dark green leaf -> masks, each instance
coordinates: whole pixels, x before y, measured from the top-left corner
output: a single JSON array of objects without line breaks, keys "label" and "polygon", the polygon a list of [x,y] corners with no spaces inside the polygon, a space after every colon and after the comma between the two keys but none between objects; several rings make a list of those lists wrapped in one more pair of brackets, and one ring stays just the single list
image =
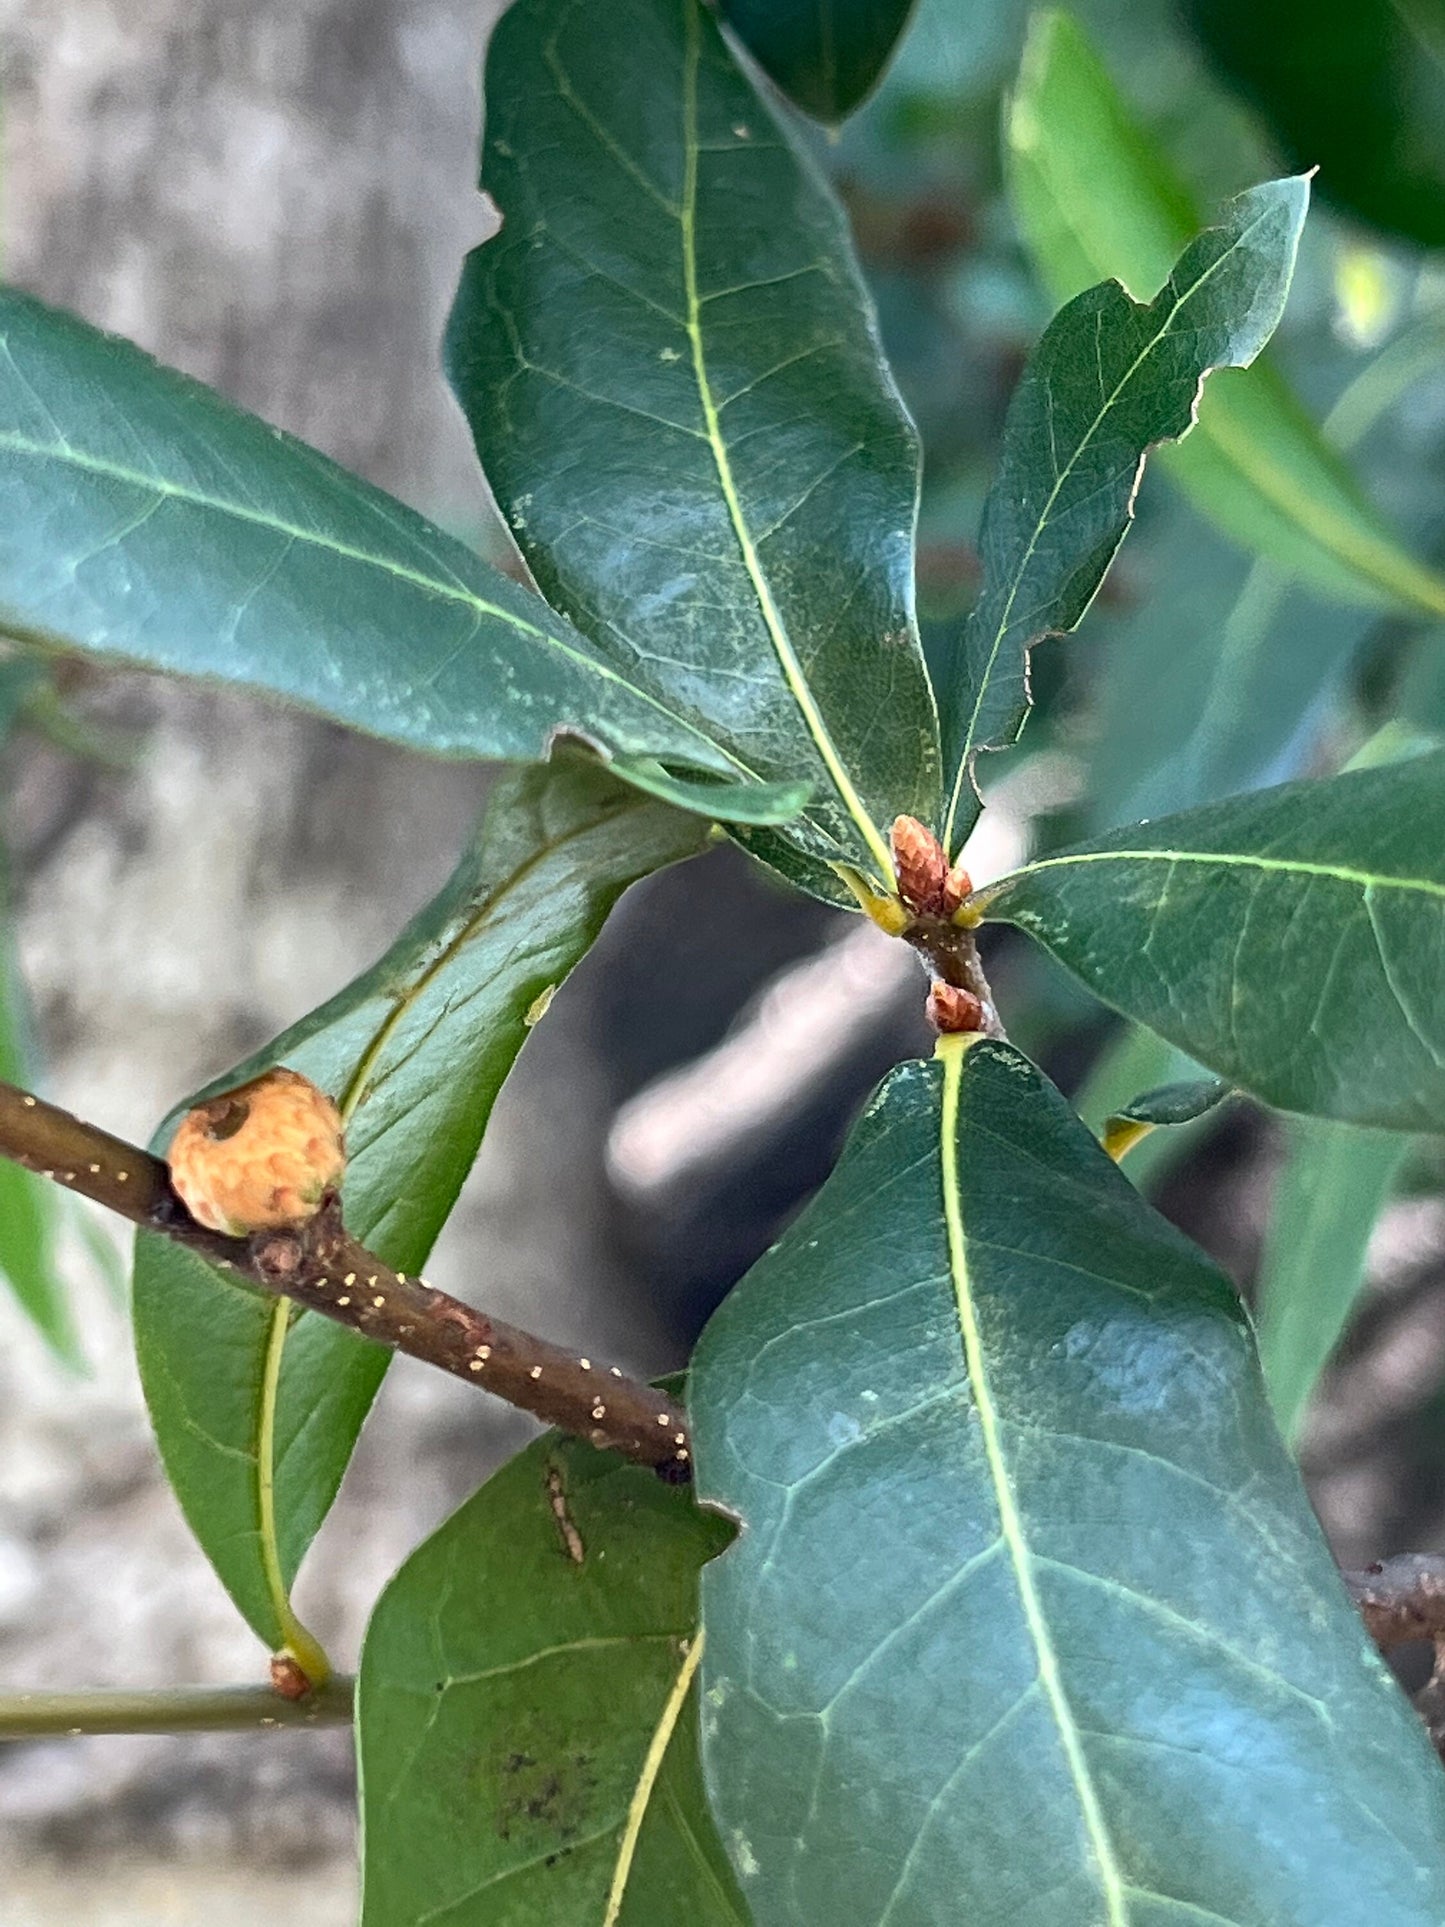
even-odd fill
[{"label": "dark green leaf", "polygon": [[439,754],[529,761],[547,754],[560,731],[602,746],[624,768],[652,758],[739,782],[681,786],[654,770],[648,782],[674,800],[733,820],[780,821],[801,797],[752,787],[752,773],[655,691],[633,685],[617,655],[584,640],[540,601],[398,502],[126,343],[14,291],[0,291],[0,625],[33,639],[179,674],[217,677],[273,693],[368,732]]},{"label": "dark green leaf", "polygon": [[1231,1087],[1224,1080],[1216,1078],[1199,1078],[1157,1086],[1140,1094],[1121,1107],[1115,1115],[1122,1120],[1164,1126],[1176,1126],[1192,1122],[1216,1108],[1231,1095]]},{"label": "dark green leaf", "polygon": [[485,1922],[497,1927],[745,1927],[746,1919],[708,1813],[696,1755],[697,1570],[728,1541],[728,1528],[648,1473],[554,1436],[536,1443],[497,1474],[408,1559],[377,1604],[363,1650],[357,1706],[364,1846],[363,1927],[453,1927]]},{"label": "dark green leaf", "polygon": [[913,11],[914,0],[722,0],[720,12],[755,58],[786,95],[820,121],[836,124],[857,108],[876,85]]},{"label": "dark green leaf", "polygon": [[1221,68],[1263,112],[1284,150],[1321,169],[1321,190],[1342,208],[1398,235],[1436,249],[1445,244],[1445,12],[1437,0],[1221,0],[1189,0],[1186,13]]},{"label": "dark green leaf", "polygon": [[1374,1226],[1395,1185],[1410,1147],[1408,1138],[1317,1120],[1298,1120],[1292,1126],[1289,1155],[1278,1182],[1257,1284],[1256,1311],[1261,1363],[1278,1423],[1287,1438],[1297,1437],[1312,1390],[1343,1331],[1366,1280],[1365,1257]]},{"label": "dark green leaf", "polygon": [[[1135,291],[1156,287],[1199,220],[1186,192],[1132,116],[1076,24],[1065,14],[1045,13],[1033,27],[1007,127],[1012,193],[1017,218],[1055,299],[1064,300],[1107,275]],[[1270,367],[1264,365],[1216,381],[1203,399],[1198,434],[1161,457],[1166,470],[1229,535],[1327,594],[1445,613],[1445,580],[1405,552],[1294,396]]]},{"label": "dark green leaf", "polygon": [[1174,1130],[1197,1123],[1232,1095],[1230,1086],[1221,1079],[1197,1078],[1152,1087],[1127,1101],[1121,1108],[1107,1116],[1100,1136],[1104,1148],[1117,1163],[1129,1156],[1161,1126]]},{"label": "dark green leaf", "polygon": [[724,1304],[705,1334],[690,1382],[701,1491],[743,1519],[739,1541],[704,1572],[704,1763],[717,1817],[759,1926],[968,1927],[1325,1927],[1433,1927],[1445,1914],[1445,1783],[1422,1728],[1363,1633],[1268,1411],[1243,1314],[1231,1286],[1197,1250],[1145,1206],[1042,1076],[1008,1046],[983,1043],[892,1075],[818,1199]]},{"label": "dark green leaf", "polygon": [[[419,1272],[471,1166],[493,1100],[525,1036],[528,1008],[582,956],[617,896],[631,881],[699,847],[701,823],[644,799],[596,766],[576,758],[512,775],[498,788],[479,835],[446,888],[372,969],[211,1089],[232,1085],[279,1061],[298,1069],[336,1096],[346,1117],[349,1160],[343,1199],[347,1225],[394,1267]],[[295,1640],[285,1596],[301,1558],[329,1508],[389,1354],[337,1324],[308,1312],[287,1326],[287,1307],[238,1286],[166,1240],[141,1238],[136,1269],[135,1320],[142,1381],[168,1473],[193,1529],[246,1619],[273,1648]]]},{"label": "dark green leaf", "polygon": [[1230,1082],[1278,1107],[1394,1129],[1445,1131],[1445,754],[1436,751],[1405,762],[1261,792],[1123,830],[1030,866],[979,893],[978,906],[1029,931],[1107,1002],[1158,1032]]},{"label": "dark green leaf", "polygon": [[913,617],[912,564],[918,464],[917,445],[885,366],[840,209],[820,174],[739,71],[699,0],[618,0],[603,9],[562,0],[518,0],[499,24],[488,58],[482,183],[504,215],[500,234],[469,257],[450,322],[447,363],[499,503],[544,594],[604,652],[678,714],[698,721],[748,770],[768,782],[808,781],[813,799],[786,837],[752,844],[812,887],[838,891],[826,864],[840,861],[891,878],[885,831],[898,812],[938,818],[936,722]]},{"label": "dark green leaf", "polygon": [[[1072,1100],[1083,1121],[1103,1139],[1111,1120],[1121,1112],[1141,1087],[1188,1080],[1198,1075],[1198,1067],[1182,1053],[1151,1032],[1137,1025],[1124,1025],[1091,1067],[1087,1078]],[[1124,1168],[1136,1187],[1147,1196],[1194,1145],[1207,1125],[1202,1123],[1144,1135],[1130,1148]]]},{"label": "dark green leaf", "polygon": [[956,653],[941,707],[953,787],[946,842],[954,849],[964,840],[980,809],[970,778],[977,753],[1016,742],[1029,710],[1027,652],[1041,637],[1070,631],[1083,616],[1126,532],[1146,452],[1154,443],[1188,433],[1204,378],[1213,368],[1248,365],[1264,345],[1283,311],[1308,198],[1307,182],[1296,179],[1255,188],[1227,206],[1221,222],[1189,244],[1154,301],[1141,307],[1114,281],[1080,294],[1055,318],[1031,357],[1009,410],[1000,469],[985,505],[980,540],[984,582]]}]

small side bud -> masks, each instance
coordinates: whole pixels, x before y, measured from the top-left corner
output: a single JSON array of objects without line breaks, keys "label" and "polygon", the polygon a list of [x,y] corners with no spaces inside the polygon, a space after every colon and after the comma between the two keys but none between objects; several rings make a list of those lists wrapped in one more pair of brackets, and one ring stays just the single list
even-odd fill
[{"label": "small side bud", "polygon": [[977,1033],[983,1030],[984,1014],[980,1000],[970,991],[935,980],[931,987],[928,1002],[928,1016],[940,1034]]},{"label": "small side bud", "polygon": [[280,1066],[245,1085],[207,1101],[185,1115],[172,1142],[168,1157],[173,1185],[193,1217],[207,1228],[233,1237],[302,1224],[314,1216],[324,1196],[339,1187],[345,1168],[342,1122],[334,1102],[306,1077]]},{"label": "small side bud", "polygon": [[306,1697],[312,1690],[312,1683],[297,1660],[289,1653],[281,1652],[272,1655],[269,1668],[271,1686],[278,1696],[290,1702],[298,1702]]},{"label": "small side bud", "polygon": [[916,913],[937,916],[944,914],[945,894],[949,876],[949,866],[942,846],[933,832],[915,818],[903,814],[894,820],[891,832],[891,845],[900,896],[904,904]]},{"label": "small side bud", "polygon": [[973,888],[969,872],[957,861],[947,872],[942,888],[941,915],[953,919]]}]

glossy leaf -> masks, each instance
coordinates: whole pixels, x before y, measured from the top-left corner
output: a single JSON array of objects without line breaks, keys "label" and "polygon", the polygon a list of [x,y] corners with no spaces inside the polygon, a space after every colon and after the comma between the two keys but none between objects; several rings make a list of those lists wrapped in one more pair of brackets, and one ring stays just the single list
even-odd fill
[{"label": "glossy leaf", "polygon": [[956,1918],[977,1927],[1156,1927],[1188,1922],[1427,1927],[1445,1910],[1445,1781],[1416,1718],[1366,1638],[1267,1410],[1244,1315],[1226,1278],[1138,1198],[1041,1074],[1007,1046],[984,1043],[893,1073],[817,1200],[725,1303],[703,1337],[690,1389],[702,1494],[742,1517],[739,1540],[703,1573],[704,1764],[717,1816],[759,1927],[921,1927]]},{"label": "glossy leaf", "polygon": [[[394,1267],[419,1272],[468,1172],[498,1090],[525,1037],[528,1008],[582,956],[615,899],[632,880],[696,849],[705,833],[698,821],[648,801],[594,765],[577,759],[512,775],[498,788],[479,835],[448,885],[372,969],[210,1089],[227,1087],[278,1061],[294,1067],[337,1096],[347,1121],[348,1166],[343,1199],[347,1225]],[[239,1286],[167,1240],[141,1238],[136,1268],[135,1321],[142,1380],[166,1467],[190,1524],[244,1616],[269,1646],[295,1642],[286,1596],[301,1558],[327,1512],[390,1354],[345,1328],[309,1312],[287,1323],[287,1307]]]},{"label": "glossy leaf", "polygon": [[1321,190],[1348,212],[1429,248],[1445,246],[1445,14],[1436,0],[1189,0],[1186,15],[1225,74],[1261,110],[1284,149],[1321,168]]},{"label": "glossy leaf", "polygon": [[[634,685],[614,655],[583,639],[543,603],[397,501],[133,347],[15,291],[0,291],[0,627],[30,639],[159,670],[225,680],[275,694],[361,730],[437,754],[523,760],[544,757],[561,731],[602,747],[652,791],[711,814],[774,822],[797,806],[801,792],[761,791],[697,718],[680,715],[655,690]],[[734,782],[680,782],[658,766],[658,760]]]},{"label": "glossy leaf", "polygon": [[1221,366],[1245,367],[1262,349],[1283,311],[1308,198],[1307,183],[1297,179],[1254,188],[1226,207],[1220,225],[1201,234],[1181,255],[1160,292],[1147,306],[1134,303],[1116,281],[1081,293],[1054,319],[1034,352],[1009,408],[1001,466],[985,505],[980,540],[984,580],[952,664],[942,708],[948,766],[956,773],[945,841],[956,849],[966,837],[981,807],[970,778],[977,753],[1016,742],[1029,712],[1028,651],[1043,636],[1067,632],[1080,622],[1129,526],[1146,451],[1155,443],[1188,433],[1206,374]]},{"label": "glossy leaf", "polygon": [[877,84],[914,8],[914,0],[722,0],[720,12],[753,56],[781,90],[816,119],[838,123],[857,108]]},{"label": "glossy leaf", "polygon": [[697,1570],[729,1539],[729,1529],[648,1473],[552,1435],[510,1461],[408,1559],[376,1605],[362,1655],[357,1711],[364,1849],[362,1927],[463,1927],[463,1923],[545,1923],[547,1927],[746,1927],[747,1918],[708,1814],[696,1755]]},{"label": "glossy leaf", "polygon": [[[1010,182],[1015,212],[1038,266],[1055,299],[1064,300],[1104,276],[1116,276],[1135,293],[1156,286],[1198,221],[1188,195],[1132,115],[1076,24],[1066,14],[1048,13],[1034,24],[1008,123]],[[1200,409],[1199,433],[1162,457],[1168,473],[1231,537],[1325,593],[1439,613],[1445,610],[1445,580],[1408,554],[1276,372],[1265,364],[1216,381]]]},{"label": "glossy leaf", "polygon": [[1407,762],[1269,790],[1122,830],[1032,865],[979,893],[978,906],[1030,932],[1107,1002],[1161,1034],[1233,1084],[1281,1108],[1399,1130],[1445,1129],[1445,753],[1433,752]]},{"label": "glossy leaf", "polygon": [[935,717],[916,632],[911,585],[919,452],[881,353],[840,207],[813,163],[755,93],[699,0],[619,0],[603,9],[560,0],[517,0],[498,25],[488,56],[482,184],[503,213],[501,232],[469,257],[448,330],[448,365],[498,502],[535,577],[556,608],[680,715],[702,718],[731,756],[767,782],[808,781],[813,798],[787,839],[748,840],[808,886],[838,893],[826,864],[840,861],[891,878],[885,831],[900,811],[936,821],[939,783]]},{"label": "glossy leaf", "polygon": [[1397,1181],[1411,1145],[1401,1134],[1368,1131],[1320,1120],[1297,1120],[1291,1128],[1289,1154],[1277,1184],[1257,1284],[1256,1315],[1261,1363],[1278,1423],[1288,1439],[1298,1436],[1311,1394],[1348,1321],[1366,1281],[1366,1253],[1377,1220]]}]

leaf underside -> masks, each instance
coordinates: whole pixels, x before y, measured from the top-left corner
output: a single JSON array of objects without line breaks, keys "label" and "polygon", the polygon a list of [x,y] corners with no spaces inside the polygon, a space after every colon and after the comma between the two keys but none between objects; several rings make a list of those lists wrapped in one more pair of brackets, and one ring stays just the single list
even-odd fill
[{"label": "leaf underside", "polygon": [[[314,712],[421,751],[492,759],[539,760],[568,732],[604,749],[623,770],[639,764],[646,785],[707,814],[777,822],[798,807],[801,789],[759,788],[697,720],[684,718],[627,676],[541,601],[396,500],[137,349],[14,290],[0,290],[0,627],[34,641],[151,669],[211,678],[281,696]],[[658,758],[703,780],[668,776]]]},{"label": "leaf underside", "polygon": [[702,1495],[741,1517],[740,1539],[704,1572],[704,1765],[720,1827],[759,1927],[835,1923],[919,1927],[957,1918],[988,1927],[1374,1927],[1427,1927],[1445,1912],[1445,1783],[1418,1721],[1364,1635],[1269,1415],[1243,1315],[1231,1286],[1197,1250],[1145,1206],[1050,1085],[1010,1047],[982,1042],[945,1064],[903,1066],[882,1088],[819,1197],[725,1303],[705,1333],[689,1382]]},{"label": "leaf underside", "polygon": [[1365,1286],[1367,1253],[1374,1226],[1396,1185],[1411,1148],[1408,1137],[1313,1119],[1294,1122],[1287,1159],[1278,1178],[1256,1286],[1255,1309],[1261,1363],[1277,1421],[1288,1439],[1298,1438],[1312,1393]]},{"label": "leaf underside", "polygon": [[[207,1091],[230,1087],[277,1061],[298,1069],[337,1098],[347,1119],[348,1164],[343,1203],[348,1227],[392,1266],[414,1275],[421,1269],[469,1171],[495,1097],[527,1033],[526,1014],[541,993],[565,978],[628,883],[702,846],[702,823],[649,800],[581,758],[510,775],[498,788],[478,836],[447,886],[372,969]],[[142,1381],[166,1469],[193,1530],[243,1614],[263,1641],[278,1646],[284,1632],[266,1565],[263,1429],[267,1403],[265,1368],[275,1306],[166,1240],[142,1236],[137,1249],[134,1315]],[[316,1313],[300,1313],[286,1338],[275,1399],[275,1538],[281,1578],[287,1587],[330,1506],[390,1353]]]}]

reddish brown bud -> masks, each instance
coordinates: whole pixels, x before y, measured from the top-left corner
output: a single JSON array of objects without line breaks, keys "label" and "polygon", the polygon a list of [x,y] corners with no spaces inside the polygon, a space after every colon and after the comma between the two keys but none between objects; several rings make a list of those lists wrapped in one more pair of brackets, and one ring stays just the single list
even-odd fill
[{"label": "reddish brown bud", "polygon": [[186,1115],[171,1142],[169,1161],[173,1185],[193,1217],[209,1229],[236,1236],[299,1224],[314,1216],[323,1195],[339,1186],[345,1166],[341,1118],[331,1099],[299,1073],[278,1067],[240,1088],[207,1101]]},{"label": "reddish brown bud", "polygon": [[905,905],[919,914],[938,916],[944,914],[944,904],[949,868],[945,852],[934,833],[912,816],[901,815],[892,824],[891,843],[900,896]]},{"label": "reddish brown bud", "polygon": [[951,918],[972,891],[972,881],[968,871],[956,862],[947,872],[942,887],[941,915]]},{"label": "reddish brown bud", "polygon": [[287,1652],[272,1655],[270,1662],[270,1681],[272,1688],[280,1698],[293,1702],[301,1701],[312,1689],[312,1683],[296,1659]]},{"label": "reddish brown bud", "polygon": [[931,987],[928,1003],[928,1014],[936,1029],[942,1034],[977,1033],[983,1029],[983,1009],[979,999],[970,991],[936,980]]}]

